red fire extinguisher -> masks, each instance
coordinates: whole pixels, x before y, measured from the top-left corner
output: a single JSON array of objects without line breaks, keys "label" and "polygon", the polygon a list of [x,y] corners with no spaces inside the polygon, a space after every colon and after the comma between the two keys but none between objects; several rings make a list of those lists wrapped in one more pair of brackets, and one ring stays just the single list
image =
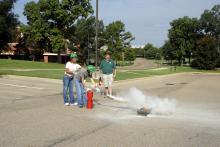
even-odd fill
[{"label": "red fire extinguisher", "polygon": [[87,109],[92,109],[93,107],[93,91],[89,90],[88,92],[87,90]]}]

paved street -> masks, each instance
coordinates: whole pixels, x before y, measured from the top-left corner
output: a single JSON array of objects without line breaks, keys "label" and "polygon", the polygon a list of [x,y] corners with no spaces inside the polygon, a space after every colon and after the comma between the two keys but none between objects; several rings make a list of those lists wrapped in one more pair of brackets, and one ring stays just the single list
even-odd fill
[{"label": "paved street", "polygon": [[81,109],[76,106],[70,107],[64,106],[61,92],[62,88],[62,81],[44,79],[7,76],[0,78],[0,146],[5,147],[82,147],[149,147],[156,147],[160,146],[165,147],[208,147],[220,147],[220,75],[214,74],[189,74],[180,74],[132,80],[128,81],[115,82],[114,87],[115,92],[118,93],[125,91],[130,87],[136,87],[142,91],[148,96],[153,96],[163,98],[175,99],[177,102],[175,113],[171,115],[152,115],[148,117],[137,116],[135,111],[128,106],[125,102],[121,102],[105,99],[99,94],[94,94],[95,106],[93,110]]}]

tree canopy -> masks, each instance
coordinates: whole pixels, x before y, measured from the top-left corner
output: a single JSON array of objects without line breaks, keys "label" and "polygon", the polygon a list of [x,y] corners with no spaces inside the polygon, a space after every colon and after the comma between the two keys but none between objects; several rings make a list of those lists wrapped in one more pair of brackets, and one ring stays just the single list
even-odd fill
[{"label": "tree canopy", "polygon": [[[36,48],[40,48],[44,51],[54,52],[59,54],[65,47],[73,48],[73,44],[80,44],[80,50],[78,50],[79,56],[84,62],[90,51],[90,55],[94,52],[95,44],[95,28],[96,24],[95,17],[92,15],[93,11],[91,4],[89,0],[80,0],[74,1],[64,0],[60,1],[56,0],[40,0],[37,2],[30,2],[25,5],[24,15],[28,18],[28,24],[22,27],[26,39],[26,43]],[[120,21],[116,21],[109,24],[110,25],[104,26],[103,20],[99,20],[98,30],[99,36],[98,40],[99,44],[98,49],[105,45],[107,45],[109,49],[112,53],[115,59],[122,59],[121,53],[130,46],[131,42],[134,38],[131,33],[126,31],[124,23]]]},{"label": "tree canopy", "polygon": [[185,58],[189,58],[189,62],[194,49],[196,45],[197,37],[198,39],[197,33],[199,29],[199,23],[197,19],[198,18],[194,18],[184,17],[172,21],[170,24],[171,25],[171,29],[169,31],[168,38],[169,36],[170,45],[176,50],[175,53],[179,64],[181,64],[183,63]]},{"label": "tree canopy", "polygon": [[[197,18],[190,18],[186,16],[178,19],[174,20],[170,23],[171,27],[168,34],[168,42],[167,40],[162,48],[164,57],[164,58],[168,60],[177,60],[180,65],[184,63],[186,58],[188,58],[190,63],[192,57],[194,61],[191,65],[198,68],[203,69],[213,69],[220,66],[220,9],[220,5],[216,5],[210,10],[205,10],[199,19]],[[212,66],[209,62],[213,62]],[[216,55],[218,56],[214,56],[214,52]]]},{"label": "tree canopy", "polygon": [[15,0],[1,0],[0,3],[0,35],[0,52],[6,47],[7,43],[13,40],[13,34],[15,34],[15,30],[16,26],[20,23],[19,22],[17,18],[17,14],[16,16],[12,11],[14,4],[17,1]]},{"label": "tree canopy", "polygon": [[[79,56],[84,62],[89,55],[90,60],[92,58],[94,58],[95,54],[95,40],[96,30],[95,32],[96,26],[96,21],[94,16],[89,16],[91,17],[79,19],[75,25],[74,26],[74,32],[70,37],[70,45],[74,43],[79,44],[80,44],[80,49],[78,52]],[[101,19],[99,22],[98,34],[99,32],[99,44],[98,48],[99,48],[105,44],[103,39],[104,27],[105,27],[103,22]]]},{"label": "tree canopy", "polygon": [[130,46],[131,41],[135,39],[134,38],[131,33],[126,31],[124,23],[120,21],[115,21],[106,26],[104,34],[105,36],[105,40],[109,48],[109,51],[113,53],[114,58],[119,60],[122,59],[122,55],[118,53],[122,53],[125,48],[129,48]]},{"label": "tree canopy", "polygon": [[25,5],[24,15],[26,16],[28,21],[28,25],[23,29],[28,39],[28,42],[32,44],[33,46],[37,47],[53,52],[60,54],[61,50],[64,49],[65,43],[65,39],[69,38],[73,33],[74,28],[74,24],[78,18],[82,17],[86,17],[93,12],[91,4],[89,0],[77,0],[72,1],[66,0],[58,1],[60,0],[40,0],[37,2],[30,2]]},{"label": "tree canopy", "polygon": [[194,59],[191,65],[191,66],[196,68],[209,70],[210,69],[215,69],[215,68],[217,64],[217,60],[219,55],[216,49],[216,43],[214,38],[210,36],[204,36],[199,42],[198,40],[198,45],[195,52]]},{"label": "tree canopy", "polygon": [[143,49],[144,49],[144,57],[150,59],[161,59],[161,50],[153,45],[153,44],[148,43],[148,45],[147,43]]}]

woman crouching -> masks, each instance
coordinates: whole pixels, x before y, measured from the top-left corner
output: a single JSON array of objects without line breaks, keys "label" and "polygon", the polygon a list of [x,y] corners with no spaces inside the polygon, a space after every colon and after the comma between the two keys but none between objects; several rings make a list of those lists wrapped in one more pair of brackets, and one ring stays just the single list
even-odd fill
[{"label": "woman crouching", "polygon": [[82,108],[87,105],[86,87],[85,85],[86,79],[88,76],[92,82],[93,81],[92,76],[92,72],[93,74],[96,70],[96,68],[94,66],[90,65],[86,66],[88,67],[81,68],[78,70],[75,76],[75,79],[74,79],[77,92],[78,104],[79,107]]}]

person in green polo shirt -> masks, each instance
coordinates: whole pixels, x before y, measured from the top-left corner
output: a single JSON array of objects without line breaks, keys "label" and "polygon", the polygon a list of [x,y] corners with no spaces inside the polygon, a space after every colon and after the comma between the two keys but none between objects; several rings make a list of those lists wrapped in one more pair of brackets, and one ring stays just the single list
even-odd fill
[{"label": "person in green polo shirt", "polygon": [[109,53],[106,53],[105,57],[106,58],[102,60],[100,65],[100,69],[102,72],[102,77],[105,88],[105,95],[109,97],[110,96],[111,98],[112,94],[112,85],[114,78],[116,75],[116,66],[114,62],[111,58]]}]

